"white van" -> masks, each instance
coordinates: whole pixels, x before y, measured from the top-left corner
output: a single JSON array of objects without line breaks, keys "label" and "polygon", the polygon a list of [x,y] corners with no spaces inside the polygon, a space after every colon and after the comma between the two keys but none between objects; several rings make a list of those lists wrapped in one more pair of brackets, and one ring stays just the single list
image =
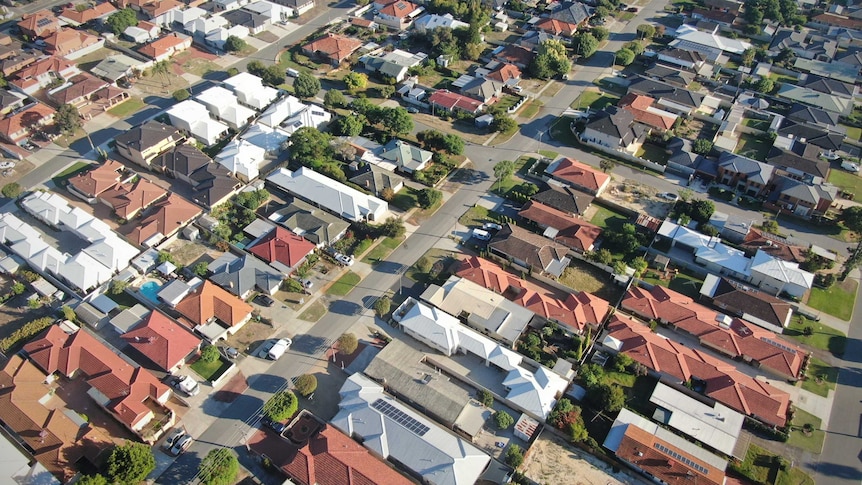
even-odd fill
[{"label": "white van", "polygon": [[472,237],[483,241],[487,241],[490,240],[491,236],[489,232],[481,229],[473,229],[472,232]]},{"label": "white van", "polygon": [[286,71],[287,76],[295,78],[299,76],[299,71],[295,69],[289,68]]},{"label": "white van", "polygon": [[289,338],[284,338],[278,340],[270,349],[267,355],[270,360],[278,360],[289,348],[292,342]]}]

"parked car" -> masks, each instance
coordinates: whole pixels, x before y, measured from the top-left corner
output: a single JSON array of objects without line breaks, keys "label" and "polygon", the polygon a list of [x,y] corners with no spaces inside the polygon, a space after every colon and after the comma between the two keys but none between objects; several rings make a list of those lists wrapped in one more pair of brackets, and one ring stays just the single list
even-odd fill
[{"label": "parked car", "polygon": [[265,415],[261,418],[261,423],[265,426],[275,431],[280,434],[286,430],[287,425],[281,422],[272,420],[269,416]]},{"label": "parked car", "polygon": [[499,224],[491,222],[487,222],[483,224],[483,229],[487,231],[490,230],[498,230],[496,231],[502,230],[502,226]]},{"label": "parked car", "polygon": [[839,160],[841,157],[835,153],[836,152],[829,150],[831,151],[825,151],[820,153],[820,156],[825,159],[828,160],[832,161]]},{"label": "parked car", "polygon": [[480,229],[473,229],[471,234],[473,238],[483,241],[487,241],[491,239],[491,237],[490,233],[484,230]]},{"label": "parked car", "polygon": [[282,338],[277,341],[270,349],[268,352],[267,357],[272,360],[277,360],[288,350],[292,343],[292,340],[288,338]]},{"label": "parked car", "polygon": [[524,89],[520,86],[514,86],[511,88],[513,92],[517,93],[521,93],[523,90]]},{"label": "parked car", "polygon": [[414,107],[411,106],[406,109],[408,113],[415,114],[419,113],[420,111],[418,108]]},{"label": "parked car", "polygon": [[174,456],[178,456],[186,451],[191,445],[194,440],[191,436],[186,434],[177,440],[173,446],[169,449],[169,453]]},{"label": "parked car", "polygon": [[190,397],[197,395],[199,393],[200,389],[198,382],[190,376],[185,375],[173,378],[170,382],[170,386],[180,393]]},{"label": "parked car", "polygon": [[175,429],[173,433],[168,436],[163,443],[163,447],[167,450],[171,449],[182,437],[186,435],[186,432],[184,428],[180,427],[180,428]]},{"label": "parked car", "polygon": [[354,260],[352,256],[345,255],[340,253],[335,256],[336,260],[341,264],[345,266],[352,266],[354,262]]},{"label": "parked car", "polygon": [[636,13],[640,10],[636,7],[630,7],[626,9],[627,12]]},{"label": "parked car", "polygon": [[858,172],[860,171],[860,167],[858,164],[847,161],[842,161],[841,164],[841,168],[851,172]]},{"label": "parked car", "polygon": [[662,192],[657,194],[657,197],[673,202],[676,202],[679,198],[680,197],[676,194],[671,193],[667,192]]},{"label": "parked car", "polygon": [[223,347],[223,353],[227,358],[232,360],[235,359],[239,356],[239,350],[233,347]]},{"label": "parked car", "polygon": [[263,294],[258,294],[253,301],[259,305],[268,307],[272,306],[275,302],[270,296]]},{"label": "parked car", "polygon": [[309,289],[313,287],[313,282],[309,279],[299,279],[300,284],[306,289]]}]

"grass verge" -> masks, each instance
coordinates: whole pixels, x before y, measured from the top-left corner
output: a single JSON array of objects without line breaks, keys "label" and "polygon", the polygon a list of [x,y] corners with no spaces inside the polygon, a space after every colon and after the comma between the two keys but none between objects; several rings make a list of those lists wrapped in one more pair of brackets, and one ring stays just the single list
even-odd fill
[{"label": "grass verge", "polygon": [[107,111],[111,115],[120,118],[124,118],[144,108],[147,104],[140,99],[135,97],[132,97]]},{"label": "grass verge", "polygon": [[829,289],[812,288],[810,292],[807,304],[811,307],[846,321],[851,319],[852,314],[858,287],[858,282],[851,279],[846,279],[845,281],[835,283]]},{"label": "grass verge", "polygon": [[88,170],[95,166],[83,161],[78,161],[68,167],[62,171],[55,174],[52,178],[52,180],[58,188],[65,186],[65,182],[72,177]]},{"label": "grass verge", "polygon": [[810,360],[806,374],[807,378],[802,381],[802,389],[827,398],[829,390],[834,389],[837,381],[838,373],[838,369],[817,358],[812,356]]},{"label": "grass verge", "polygon": [[213,362],[207,362],[200,358],[189,366],[193,369],[192,370],[205,380],[210,381],[222,372],[223,372],[223,367],[225,368],[231,365],[232,363],[218,359]]},{"label": "grass verge", "polygon": [[[819,322],[811,321],[800,315],[794,315],[788,328],[784,330],[784,335],[810,347],[823,350],[828,351],[837,356],[843,355],[845,348],[847,338],[845,334],[840,331]],[[805,335],[805,328],[810,326],[813,332],[811,335]]]},{"label": "grass verge", "polygon": [[396,238],[386,237],[376,246],[369,251],[362,261],[368,264],[373,264],[383,260],[404,241],[405,237]]},{"label": "grass verge", "polygon": [[313,302],[298,318],[305,321],[312,322],[317,322],[321,318],[328,312],[327,307],[323,303],[318,300]]},{"label": "grass verge", "polygon": [[[790,437],[787,443],[792,446],[817,454],[821,453],[825,437],[825,432],[821,429],[821,419],[801,409],[794,407],[794,413]],[[812,431],[807,436],[803,428],[806,424],[811,426]]]},{"label": "grass verge", "polygon": [[340,278],[326,290],[326,294],[336,296],[345,296],[350,293],[357,284],[361,281],[361,277],[357,274],[351,271],[349,271]]}]

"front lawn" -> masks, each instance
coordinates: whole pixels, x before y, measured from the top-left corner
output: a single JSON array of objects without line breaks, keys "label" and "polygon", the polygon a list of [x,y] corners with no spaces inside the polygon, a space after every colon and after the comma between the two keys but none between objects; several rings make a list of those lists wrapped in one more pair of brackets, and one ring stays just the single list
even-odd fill
[{"label": "front lawn", "polygon": [[540,100],[535,99],[525,103],[527,106],[522,108],[518,114],[519,117],[530,119],[537,115],[539,111],[543,104]]},{"label": "front lawn", "polygon": [[605,230],[620,231],[625,223],[630,222],[630,217],[594,202],[592,206],[597,210],[589,222]]},{"label": "front lawn", "polygon": [[132,97],[107,111],[111,115],[120,118],[124,118],[144,108],[147,104],[137,97]]},{"label": "front lawn", "polygon": [[[413,281],[424,284],[429,284],[447,278],[447,270],[456,262],[455,253],[446,250],[435,248],[431,248],[424,255],[417,260],[417,263],[408,268],[406,272],[406,277]],[[420,263],[426,263],[428,268],[419,268]]]},{"label": "front lawn", "polygon": [[837,282],[827,289],[817,288],[811,288],[807,304],[816,309],[834,316],[840,319],[847,321],[851,319],[852,314],[858,287],[858,282],[851,279],[847,279],[842,282]]},{"label": "front lawn", "polygon": [[734,152],[736,153],[749,158],[760,161],[765,161],[767,155],[772,146],[773,145],[758,137],[747,134],[741,134],[739,137],[739,141]]},{"label": "front lawn", "polygon": [[[731,463],[730,468],[743,475],[755,483],[775,483],[779,485],[815,485],[813,479],[799,468],[795,467],[785,471],[779,469],[777,461],[780,457],[754,444],[750,444],[744,460],[738,464]],[[788,463],[788,459],[784,458]]]},{"label": "front lawn", "polygon": [[570,146],[578,146],[579,142],[576,136],[571,129],[572,118],[566,117],[559,117],[551,124],[550,131],[550,135],[552,139]]},{"label": "front lawn", "polygon": [[854,173],[852,173],[836,168],[829,171],[828,182],[838,187],[847,192],[855,194],[862,194],[862,177]]},{"label": "front lawn", "polygon": [[[796,314],[792,318],[789,327],[784,331],[784,335],[810,347],[831,352],[833,355],[840,356],[844,353],[847,338],[845,334],[840,331],[819,322],[811,321],[800,315]],[[805,328],[810,326],[813,332],[810,336],[806,336],[804,332]]]},{"label": "front lawn", "polygon": [[636,154],[637,157],[666,166],[669,156],[665,150],[665,149],[656,145],[649,143],[644,143]]},{"label": "front lawn", "polygon": [[574,109],[584,109],[589,107],[591,109],[597,111],[601,110],[608,106],[616,105],[620,98],[611,94],[604,93],[599,91],[584,90],[575,101],[571,103],[570,107]]},{"label": "front lawn", "polygon": [[477,205],[467,210],[458,220],[459,224],[463,225],[469,228],[480,227],[486,222],[498,222],[502,221],[503,214],[488,209],[482,206]]},{"label": "front lawn", "polygon": [[74,163],[62,171],[55,174],[52,178],[52,180],[57,187],[64,187],[67,180],[78,174],[89,170],[95,166],[83,161],[79,161]]},{"label": "front lawn", "polygon": [[854,140],[858,140],[862,139],[862,128],[852,126],[844,125],[839,124],[839,126],[845,128],[847,137]]},{"label": "front lawn", "polygon": [[[821,419],[805,411],[794,406],[794,413],[791,428],[790,437],[787,443],[791,446],[797,447],[815,454],[821,453],[825,437],[825,433],[821,428]],[[811,426],[811,431],[806,435],[804,428],[806,424]]]},{"label": "front lawn", "polygon": [[812,356],[806,372],[807,378],[802,381],[802,388],[806,390],[824,397],[828,397],[828,391],[835,388],[838,375],[838,369],[817,358]]},{"label": "front lawn", "polygon": [[418,191],[405,185],[394,197],[391,202],[392,205],[404,211],[407,211],[418,206]]},{"label": "front lawn", "polygon": [[383,260],[396,248],[404,241],[405,237],[397,238],[386,237],[365,256],[362,261],[368,264],[373,264]]},{"label": "front lawn", "polygon": [[226,369],[230,367],[231,362],[222,359],[218,359],[213,362],[207,362],[200,358],[190,365],[191,369],[206,381],[210,382],[222,374]]},{"label": "front lawn", "polygon": [[349,271],[340,278],[326,290],[326,294],[336,296],[345,296],[350,293],[355,286],[361,281],[361,277],[357,274],[351,271]]},{"label": "front lawn", "polygon": [[318,300],[312,303],[298,318],[305,321],[312,322],[317,322],[321,317],[327,313],[327,306]]}]

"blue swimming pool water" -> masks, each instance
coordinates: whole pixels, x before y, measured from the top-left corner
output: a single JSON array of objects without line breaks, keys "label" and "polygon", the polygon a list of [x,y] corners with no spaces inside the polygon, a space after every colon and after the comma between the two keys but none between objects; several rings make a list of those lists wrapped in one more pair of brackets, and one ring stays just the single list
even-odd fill
[{"label": "blue swimming pool water", "polygon": [[159,300],[157,296],[159,292],[162,287],[162,285],[155,281],[151,280],[144,283],[140,288],[140,292],[148,299],[153,302],[158,304]]}]

